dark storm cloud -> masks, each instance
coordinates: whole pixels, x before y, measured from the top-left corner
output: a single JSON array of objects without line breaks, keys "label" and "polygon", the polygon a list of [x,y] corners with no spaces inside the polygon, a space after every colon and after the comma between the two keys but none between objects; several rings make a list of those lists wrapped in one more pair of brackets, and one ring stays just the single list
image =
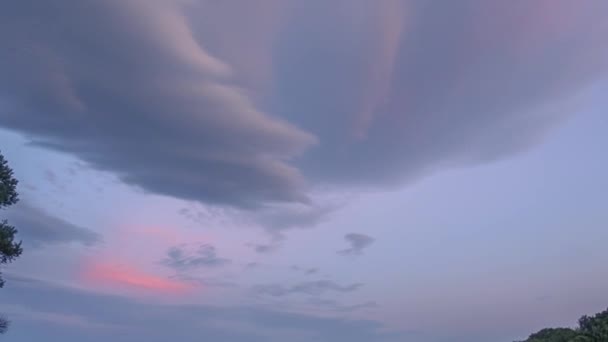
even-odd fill
[{"label": "dark storm cloud", "polygon": [[22,200],[14,206],[6,210],[6,216],[8,223],[16,227],[19,232],[19,237],[23,239],[24,244],[29,245],[44,245],[64,243],[78,243],[89,246],[100,243],[102,239],[100,235],[88,229],[74,225],[59,218],[44,210],[32,205],[24,200]]},{"label": "dark storm cloud", "polygon": [[257,285],[252,288],[253,292],[259,295],[266,295],[276,297],[280,297],[292,294],[301,294],[313,296],[318,296],[328,292],[341,293],[347,293],[356,291],[363,286],[363,284],[357,283],[346,285],[340,285],[328,280],[319,280],[317,281],[302,282],[290,286],[286,286],[278,284],[269,284]]},{"label": "dark storm cloud", "polygon": [[217,251],[216,247],[208,244],[203,244],[193,250],[184,245],[176,246],[171,247],[167,252],[166,258],[162,260],[162,264],[179,271],[203,267],[216,267],[225,265],[231,263],[230,259],[219,257]]},{"label": "dark storm cloud", "polygon": [[66,336],[66,341],[86,340],[94,342],[111,340],[118,342],[144,341],[156,342],[171,340],[189,341],[262,342],[276,342],[288,339],[295,342],[322,341],[374,342],[378,341],[391,342],[402,341],[403,337],[395,333],[389,333],[380,323],[373,321],[323,317],[252,307],[219,307],[203,305],[172,305],[150,304],[117,296],[97,294],[31,279],[9,277],[2,299],[3,306],[15,321],[10,336],[17,341],[25,341],[29,337],[43,337],[45,332],[52,331],[55,338]]},{"label": "dark storm cloud", "polygon": [[349,243],[350,247],[344,250],[338,251],[338,254],[345,255],[359,255],[363,254],[364,249],[370,247],[375,241],[375,239],[367,235],[355,233],[349,233],[344,236],[344,239]]},{"label": "dark storm cloud", "polygon": [[[40,145],[73,154],[97,168],[114,172],[124,181],[152,192],[191,200],[248,207],[280,202],[309,203],[307,185],[360,186],[371,187],[402,184],[442,168],[469,165],[495,160],[532,147],[553,125],[572,112],[561,107],[564,102],[606,75],[608,61],[606,1],[573,2],[568,0],[508,1],[466,0],[448,3],[423,1],[299,0],[267,1],[243,10],[243,2],[157,1],[46,1],[20,0],[0,4],[0,125],[25,134]],[[288,218],[275,217],[267,220],[275,229],[319,223],[324,212]]]}]

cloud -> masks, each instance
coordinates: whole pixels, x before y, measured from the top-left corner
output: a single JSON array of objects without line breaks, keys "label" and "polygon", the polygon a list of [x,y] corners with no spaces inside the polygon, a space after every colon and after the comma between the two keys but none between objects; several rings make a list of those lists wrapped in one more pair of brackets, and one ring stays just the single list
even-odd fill
[{"label": "cloud", "polygon": [[207,225],[212,222],[216,224],[234,224],[234,215],[241,212],[224,206],[204,205],[193,203],[191,205],[178,210],[178,214],[184,218],[194,223],[202,225]]},{"label": "cloud", "polygon": [[297,272],[301,272],[305,274],[306,275],[311,275],[315,274],[319,272],[319,269],[315,267],[308,268],[304,267],[301,267],[297,265],[293,265],[289,268],[292,270]]},{"label": "cloud", "polygon": [[251,269],[255,269],[260,267],[260,264],[257,262],[249,262],[244,265],[244,268],[249,270]]},{"label": "cloud", "polygon": [[550,128],[575,111],[566,112],[560,107],[564,99],[571,98],[595,82],[604,79],[608,70],[608,47],[601,42],[608,31],[608,26],[599,13],[608,10],[608,4],[601,2],[574,4],[566,0],[506,3],[502,4],[480,0],[468,0],[448,5],[418,1],[349,2],[328,6],[320,13],[321,0],[298,2],[297,12],[277,40],[276,105],[288,120],[318,136],[321,146],[312,149],[296,162],[305,175],[321,183],[354,187],[391,187],[413,181],[440,169],[478,164],[506,157],[527,149],[539,142]]},{"label": "cloud", "polygon": [[285,286],[278,284],[271,284],[257,285],[252,288],[254,294],[271,296],[276,297],[280,297],[293,294],[301,294],[313,296],[318,296],[327,292],[342,293],[354,292],[364,285],[362,283],[357,283],[346,285],[340,285],[328,280],[319,280],[317,281],[313,281],[298,283],[291,286]]},{"label": "cloud", "polygon": [[76,174],[76,170],[72,167],[67,167],[64,171],[69,177],[61,177],[57,172],[50,169],[44,169],[44,180],[50,185],[57,191],[62,193],[66,192],[68,187],[71,183],[71,181]]},{"label": "cloud", "polygon": [[40,311],[32,310],[21,305],[11,305],[3,307],[3,312],[17,319],[23,319],[33,321],[47,322],[53,325],[64,326],[71,328],[79,328],[91,331],[110,330],[125,330],[124,327],[118,325],[100,324],[92,322],[77,315],[66,313],[58,313],[51,311]]},{"label": "cloud", "polygon": [[352,312],[377,308],[379,305],[375,302],[371,301],[363,303],[350,305],[345,305],[338,302],[339,301],[318,298],[313,296],[309,301],[310,304],[317,307],[339,312]]},{"label": "cloud", "polygon": [[231,259],[222,258],[217,255],[217,251],[214,246],[207,244],[199,245],[195,251],[188,251],[186,245],[174,246],[168,250],[166,258],[162,260],[162,264],[176,270],[181,271],[203,267],[216,267],[225,265],[230,263]]},{"label": "cloud", "polygon": [[178,212],[179,215],[193,222],[198,223],[203,223],[206,217],[204,213],[199,211],[195,212],[189,208],[181,208]]},{"label": "cloud", "polygon": [[44,173],[45,180],[52,184],[53,185],[57,186],[57,178],[56,173],[49,169],[46,169]]},{"label": "cloud", "polygon": [[375,241],[375,239],[367,235],[355,233],[349,233],[344,236],[345,240],[350,244],[350,247],[344,250],[339,251],[336,253],[343,255],[361,255],[365,249],[371,246]]},{"label": "cloud", "polygon": [[[305,201],[302,176],[286,162],[317,141],[313,136],[280,119],[257,110],[252,101],[231,77],[231,67],[212,55],[195,38],[179,2],[137,1],[127,3],[118,0],[74,4],[59,2],[41,6],[27,0],[4,5],[0,15],[0,42],[4,48],[0,54],[0,71],[4,76],[0,82],[0,96],[3,106],[0,122],[4,127],[26,133],[38,145],[74,154],[98,169],[112,171],[123,181],[153,192],[181,198],[242,206],[249,206],[268,201]],[[39,25],[28,25],[33,20]]]},{"label": "cloud", "polygon": [[299,204],[301,205],[277,205],[270,207],[263,208],[252,214],[252,219],[258,223],[272,234],[280,234],[284,231],[291,229],[302,228],[308,228],[313,227],[327,220],[332,212],[339,207],[336,205],[328,205],[324,206]]},{"label": "cloud", "polygon": [[319,272],[319,269],[317,268],[311,268],[304,270],[304,271],[306,275],[310,275],[315,274]]},{"label": "cloud", "polygon": [[[157,342],[175,339],[186,342],[204,340],[234,342],[276,342],[288,339],[295,342],[316,341],[387,342],[403,341],[403,336],[394,332],[388,332],[387,328],[375,321],[316,316],[309,314],[290,313],[278,310],[244,306],[222,307],[195,304],[185,305],[176,305],[149,303],[114,295],[104,295],[78,289],[66,287],[43,281],[23,278],[11,278],[5,291],[4,304],[8,307],[21,306],[18,324],[12,327],[11,336],[16,340],[28,340],[35,333],[65,340],[85,340],[93,342],[112,340],[118,342],[146,341]],[[44,313],[49,325],[35,325],[36,329],[32,329],[31,321],[38,322],[42,315],[33,313]],[[57,317],[62,320],[76,321],[77,325],[55,322]],[[120,334],[116,334],[116,329],[106,329],[102,327],[121,327]]]},{"label": "cloud", "polygon": [[252,249],[259,254],[267,254],[272,253],[278,250],[282,246],[282,242],[285,240],[285,236],[280,232],[275,231],[271,230],[267,230],[270,234],[269,243],[247,243],[246,246]]},{"label": "cloud", "polygon": [[[123,181],[154,193],[195,201],[249,208],[288,203],[310,203],[310,189],[320,187],[359,189],[391,187],[407,183],[441,169],[479,164],[510,156],[536,145],[554,125],[573,113],[562,110],[563,103],[596,82],[605,79],[608,68],[608,47],[603,43],[608,32],[605,17],[608,3],[601,1],[542,0],[501,3],[478,0],[466,0],[448,5],[421,1],[350,1],[300,0],[268,1],[243,11],[240,5],[193,1],[122,1],[38,3],[32,0],[5,3],[0,14],[0,104],[0,126],[28,135],[36,144],[75,155],[97,169],[112,171]],[[323,213],[269,219],[276,228],[314,224],[324,217]]]},{"label": "cloud", "polygon": [[19,232],[19,236],[23,239],[25,244],[30,244],[35,246],[68,243],[78,243],[87,246],[91,246],[100,243],[102,240],[101,236],[95,232],[75,225],[57,217],[35,206],[24,200],[21,201],[6,211],[6,216],[10,224],[15,226]]},{"label": "cloud", "polygon": [[256,253],[261,254],[268,254],[274,252],[279,249],[281,245],[280,242],[271,241],[273,242],[266,244],[249,243],[245,246],[252,248]]},{"label": "cloud", "polygon": [[163,293],[176,294],[180,294],[192,289],[191,284],[171,279],[153,274],[129,265],[102,261],[93,261],[85,265],[81,275],[82,279],[96,286],[101,285],[108,285],[112,287],[124,287],[132,289],[149,290]]},{"label": "cloud", "polygon": [[239,287],[239,284],[233,281],[224,280],[220,278],[214,277],[201,277],[184,274],[176,274],[178,275],[171,276],[170,279],[177,279],[177,280],[193,284],[207,288],[211,287],[218,288],[235,288]]}]

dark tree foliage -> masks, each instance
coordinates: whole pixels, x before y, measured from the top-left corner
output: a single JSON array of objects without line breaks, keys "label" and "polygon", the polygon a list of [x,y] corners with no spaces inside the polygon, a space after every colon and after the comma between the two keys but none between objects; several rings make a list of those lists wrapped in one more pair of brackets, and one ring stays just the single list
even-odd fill
[{"label": "dark tree foliage", "polygon": [[530,342],[543,342],[547,341],[556,342],[570,342],[578,336],[578,331],[568,328],[545,328],[536,333],[533,334],[525,341]]},{"label": "dark tree foliage", "polygon": [[589,338],[589,341],[608,341],[608,309],[600,313],[597,313],[594,317],[585,316],[581,317],[579,321],[579,330],[583,336]]},{"label": "dark tree foliage", "polygon": [[[22,251],[21,242],[15,242],[15,237],[17,230],[12,226],[8,224],[6,220],[0,222],[0,265],[12,262],[16,258],[21,255]],[[2,277],[2,273],[0,271],[0,288],[4,287],[4,281]]]},{"label": "dark tree foliage", "polygon": [[[21,242],[16,241],[17,230],[5,220],[0,222],[0,265],[6,264],[11,262],[21,255],[22,251]],[[9,166],[3,155],[0,152],[0,209],[3,209],[18,202],[17,186],[18,182],[13,175],[13,171]],[[0,334],[5,333],[9,325],[9,321],[0,316]],[[0,288],[4,286],[4,281],[0,271]]]},{"label": "dark tree foliage", "polygon": [[[17,186],[18,182],[13,175],[13,171],[9,166],[4,156],[0,153],[0,209],[3,209],[18,202]],[[22,251],[21,242],[14,241],[17,231],[14,226],[9,225],[7,221],[4,220],[0,222],[0,265],[9,263],[21,255]],[[0,272],[0,288],[5,285]]]},{"label": "dark tree foliage", "polygon": [[0,151],[0,208],[4,208],[11,205],[18,203],[18,194],[16,190],[19,181],[15,179],[13,175],[13,171],[8,165],[8,163]]},{"label": "dark tree foliage", "polygon": [[593,316],[584,316],[579,319],[579,325],[576,329],[564,328],[548,328],[540,330],[540,331],[529,336],[529,338],[521,342],[608,342],[608,309]]}]

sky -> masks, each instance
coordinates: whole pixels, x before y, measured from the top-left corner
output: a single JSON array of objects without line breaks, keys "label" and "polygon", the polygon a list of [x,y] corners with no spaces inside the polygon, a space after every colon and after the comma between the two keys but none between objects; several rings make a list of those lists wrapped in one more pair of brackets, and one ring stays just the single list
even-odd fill
[{"label": "sky", "polygon": [[19,259],[1,269],[7,285],[0,291],[0,312],[13,322],[4,338],[11,341],[104,341],[333,342],[512,342],[546,326],[572,326],[581,315],[600,311],[608,307],[608,180],[606,94],[608,90],[608,2],[601,0],[463,0],[455,2],[416,0],[257,0],[162,0],[46,1],[24,0],[0,3],[0,148],[19,180],[20,202],[0,214],[18,229],[25,251]]}]

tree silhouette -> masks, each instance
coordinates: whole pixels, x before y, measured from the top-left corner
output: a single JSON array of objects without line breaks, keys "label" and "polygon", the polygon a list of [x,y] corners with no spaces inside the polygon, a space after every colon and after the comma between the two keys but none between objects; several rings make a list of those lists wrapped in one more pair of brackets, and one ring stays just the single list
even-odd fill
[{"label": "tree silhouette", "polygon": [[[22,251],[21,242],[15,240],[17,232],[16,228],[8,224],[6,220],[0,221],[0,266],[11,262],[21,255]],[[13,171],[4,157],[0,152],[0,209],[3,209],[18,202],[18,194],[16,189],[18,182],[13,175]],[[9,321],[0,315],[0,334],[5,333],[9,325]],[[4,287],[4,280],[0,271],[0,288]]]},{"label": "tree silhouette", "polygon": [[531,335],[524,342],[608,342],[608,309],[593,316],[583,316],[578,320],[579,325],[576,329],[564,328],[547,328],[543,329],[538,332]]}]

